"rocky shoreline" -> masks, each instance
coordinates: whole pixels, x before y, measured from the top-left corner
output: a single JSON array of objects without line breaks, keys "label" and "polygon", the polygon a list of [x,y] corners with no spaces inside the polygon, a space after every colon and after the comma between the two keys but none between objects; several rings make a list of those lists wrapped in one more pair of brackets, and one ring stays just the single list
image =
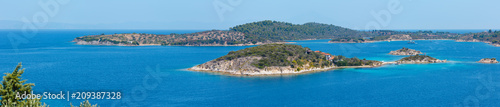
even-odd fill
[{"label": "rocky shoreline", "polygon": [[419,64],[434,63],[444,63],[448,61],[446,60],[441,60],[437,59],[435,60],[417,60],[403,61],[395,61],[399,64]]},{"label": "rocky shoreline", "polygon": [[304,69],[306,70],[296,71],[292,69],[294,68],[282,67],[266,67],[266,68],[262,70],[258,70],[254,72],[242,72],[234,70],[230,70],[226,71],[222,70],[216,70],[212,69],[202,68],[198,66],[196,66],[194,67],[186,69],[192,71],[207,72],[218,73],[231,75],[238,76],[258,76],[277,75],[289,75],[300,74],[316,72],[332,70],[338,68],[333,66],[332,67],[318,68]]},{"label": "rocky shoreline", "polygon": [[[112,46],[163,46],[160,44],[142,44],[136,45],[120,43],[116,44],[108,41],[101,42],[103,41],[87,41],[75,39],[76,40],[74,40],[70,42],[75,42],[75,44],[80,45],[95,45]],[[256,45],[273,44],[278,44],[295,43],[293,42],[272,42],[266,43],[258,42],[254,44],[251,43],[241,44],[230,45],[224,44],[211,44],[193,45],[188,45],[190,44],[184,45],[164,45],[167,46],[251,46]]]},{"label": "rocky shoreline", "polygon": [[500,63],[495,59],[497,58],[484,58],[479,61],[476,62],[480,63]]},{"label": "rocky shoreline", "polygon": [[263,76],[284,75],[290,75],[303,74],[319,72],[327,71],[336,69],[357,68],[369,68],[380,67],[387,64],[396,64],[394,63],[388,62],[390,63],[382,63],[375,65],[354,66],[343,66],[337,67],[339,66],[334,66],[322,68],[317,68],[317,67],[305,69],[304,70],[296,71],[295,68],[285,67],[266,67],[265,69],[257,70],[250,72],[244,72],[237,70],[226,70],[218,68],[207,68],[199,65],[186,69],[190,71],[204,72],[215,73],[227,75],[236,76]]},{"label": "rocky shoreline", "polygon": [[121,43],[115,44],[111,42],[107,41],[102,42],[100,41],[90,41],[76,40],[76,39],[70,42],[75,42],[75,44],[80,45],[98,45],[113,46],[138,46],[136,45],[125,44]]}]

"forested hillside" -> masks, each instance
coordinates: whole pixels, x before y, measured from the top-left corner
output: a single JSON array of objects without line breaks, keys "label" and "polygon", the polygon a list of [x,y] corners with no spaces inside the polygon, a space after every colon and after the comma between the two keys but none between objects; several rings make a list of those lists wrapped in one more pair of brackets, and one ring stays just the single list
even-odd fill
[{"label": "forested hillside", "polygon": [[327,60],[325,56],[319,53],[313,52],[308,48],[304,48],[298,45],[276,44],[266,44],[268,45],[263,45],[230,52],[226,55],[216,59],[216,61],[227,60],[231,60],[243,57],[260,57],[262,58],[252,63],[252,65],[261,69],[265,67],[276,66],[290,66],[293,68],[301,67],[305,64],[309,64],[309,66],[314,67],[318,67],[331,66],[333,63]]},{"label": "forested hillside", "polygon": [[323,24],[311,22],[312,23],[299,24],[295,24],[284,22],[266,20],[266,21],[255,22],[246,24],[240,25],[230,28],[230,31],[234,31],[241,32],[246,34],[247,38],[257,38],[260,40],[283,41],[284,40],[293,40],[316,39],[330,39],[336,37],[344,37],[348,36],[357,37],[362,36],[368,34],[365,32],[361,32],[354,30],[333,25]]}]

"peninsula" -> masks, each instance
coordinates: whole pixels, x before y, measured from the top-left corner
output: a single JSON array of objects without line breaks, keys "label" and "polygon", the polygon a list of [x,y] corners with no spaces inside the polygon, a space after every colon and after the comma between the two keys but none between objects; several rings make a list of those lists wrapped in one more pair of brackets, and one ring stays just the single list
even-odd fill
[{"label": "peninsula", "polygon": [[147,34],[142,33],[140,34],[136,33],[128,34],[97,35],[78,37],[72,41],[80,45],[106,45],[129,46],[154,45],[171,45],[194,46],[230,46],[255,45],[262,44],[271,43],[271,41],[262,40],[257,42],[257,41],[246,38],[244,34],[240,32],[232,31],[210,30],[212,31],[206,31],[193,33],[183,34],[171,34],[167,35]]},{"label": "peninsula", "polygon": [[277,75],[296,74],[307,73],[317,71],[324,71],[336,68],[368,67],[374,67],[381,66],[383,62],[354,58],[348,58],[341,56],[334,56],[328,53],[317,51],[313,51],[298,45],[280,44],[267,44],[248,48],[236,51],[231,51],[226,55],[208,62],[187,69],[193,71],[198,71],[213,72],[234,75],[254,76],[257,75]]},{"label": "peninsula", "polygon": [[128,46],[156,45],[177,46],[234,46],[257,45],[285,42],[285,40],[302,40],[325,39],[330,39],[337,36],[340,37],[345,37],[363,34],[358,31],[338,26],[316,23],[295,24],[284,22],[266,20],[257,22],[249,23],[232,27],[228,30],[213,30],[193,33],[181,34],[147,34],[143,33],[121,34],[114,34],[108,35],[104,34],[98,35],[92,35],[74,38],[73,42],[80,45],[105,45]]},{"label": "peninsula", "polygon": [[424,54],[420,51],[418,51],[416,50],[403,47],[403,48],[398,50],[392,51],[388,54],[395,55],[413,55]]}]

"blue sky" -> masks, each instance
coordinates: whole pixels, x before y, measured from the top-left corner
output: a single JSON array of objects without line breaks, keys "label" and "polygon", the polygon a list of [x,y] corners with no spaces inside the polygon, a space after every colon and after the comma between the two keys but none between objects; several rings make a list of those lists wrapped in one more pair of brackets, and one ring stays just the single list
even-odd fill
[{"label": "blue sky", "polygon": [[[23,17],[32,23],[35,16],[39,19],[44,19],[41,14],[46,14],[45,23],[37,24],[37,28],[48,29],[184,29],[188,30],[227,29],[233,26],[250,22],[265,20],[273,20],[289,22],[297,24],[302,24],[308,22],[316,22],[336,25],[356,29],[365,29],[375,23],[382,29],[500,29],[500,14],[496,11],[500,10],[500,1],[496,0],[306,0],[186,0],[65,0],[0,0],[0,29],[20,29],[24,26]],[[58,9],[52,17],[44,9],[43,3],[52,3],[57,3]],[[400,12],[390,13],[390,19],[381,14],[382,22],[377,20],[377,16],[372,13],[381,13],[389,11],[391,6],[396,7]],[[54,10],[54,7],[48,8]]]}]

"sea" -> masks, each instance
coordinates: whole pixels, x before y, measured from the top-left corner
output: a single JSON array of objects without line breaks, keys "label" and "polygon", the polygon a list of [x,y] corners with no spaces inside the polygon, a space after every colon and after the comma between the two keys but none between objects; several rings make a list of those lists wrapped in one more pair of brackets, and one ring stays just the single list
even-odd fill
[{"label": "sea", "polygon": [[409,44],[405,41],[400,41],[365,43],[326,43],[330,40],[317,40],[289,41],[293,44],[333,54],[388,62],[397,60],[406,56],[399,56],[387,55],[391,51],[405,47],[422,51],[427,55],[440,59],[447,59],[449,63],[386,65],[375,68],[360,68],[338,69],[300,75],[272,76],[230,76],[211,73],[188,71],[186,69],[225,55],[230,51],[235,51],[254,46],[211,46],[207,47],[191,46],[104,46],[76,45],[71,41],[78,36],[123,33],[144,33],[161,34],[198,32],[203,30],[65,30],[44,29],[35,31],[13,30],[0,30],[0,71],[2,75],[12,72],[18,63],[22,62],[25,71],[21,77],[28,83],[34,83],[33,91],[38,94],[49,93],[64,93],[65,99],[44,99],[40,101],[54,107],[76,105],[85,100],[72,98],[72,93],[103,92],[111,92],[120,93],[120,97],[115,99],[99,98],[88,98],[90,103],[97,104],[102,107],[141,106],[161,107],[168,106],[493,106],[500,106],[500,64],[481,64],[476,62],[483,58],[500,58],[500,48],[480,42],[456,42],[452,40],[417,40],[415,44]]}]

